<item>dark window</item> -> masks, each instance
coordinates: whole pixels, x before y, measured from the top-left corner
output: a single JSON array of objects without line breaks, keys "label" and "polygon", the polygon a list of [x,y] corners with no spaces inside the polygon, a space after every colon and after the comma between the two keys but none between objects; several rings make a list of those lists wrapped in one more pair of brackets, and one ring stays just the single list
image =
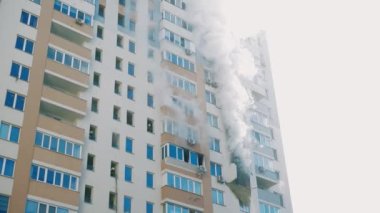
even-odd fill
[{"label": "dark window", "polygon": [[95,60],[101,62],[102,60],[102,50],[97,48],[96,47],[95,56]]},{"label": "dark window", "polygon": [[87,156],[87,167],[86,165],[87,170],[89,170],[94,171],[95,155],[89,154]]},{"label": "dark window", "polygon": [[111,161],[110,176],[113,177],[117,177],[117,175],[118,163],[117,163],[113,161]]},{"label": "dark window", "polygon": [[118,14],[118,25],[124,27],[125,25],[125,16],[121,14]]},{"label": "dark window", "polygon": [[99,26],[97,26],[97,37],[101,39],[103,39],[103,27]]},{"label": "dark window", "polygon": [[127,111],[127,124],[133,126],[134,124],[134,113],[131,111]]},{"label": "dark window", "polygon": [[147,121],[147,131],[151,133],[154,133],[154,120],[148,118]]},{"label": "dark window", "polygon": [[97,114],[98,110],[98,104],[99,100],[95,98],[92,98],[91,105],[91,110],[92,112],[96,112]]},{"label": "dark window", "polygon": [[93,78],[93,85],[96,86],[100,86],[100,74],[95,72]]},{"label": "dark window", "polygon": [[118,133],[112,133],[112,146],[113,148],[117,148],[117,149],[119,148],[119,144],[120,136]]},{"label": "dark window", "polygon": [[114,89],[114,93],[120,95],[121,93],[121,82],[117,81],[115,81]]},{"label": "dark window", "polygon": [[89,139],[92,140],[96,141],[97,127],[93,125],[90,125],[89,134]]},{"label": "dark window", "polygon": [[86,185],[85,187],[84,198],[84,202],[88,203],[92,203],[92,186]]},{"label": "dark window", "polygon": [[116,57],[115,62],[115,68],[118,70],[122,70],[122,59],[118,57]]},{"label": "dark window", "polygon": [[100,4],[99,3],[98,14],[99,16],[104,18],[105,14],[105,6]]},{"label": "dark window", "polygon": [[116,194],[117,193],[111,192],[109,194],[109,208],[112,209],[116,209]]},{"label": "dark window", "polygon": [[123,36],[119,35],[117,35],[117,46],[119,47],[123,47]]},{"label": "dark window", "polygon": [[114,106],[113,109],[113,118],[114,120],[118,120],[119,122],[120,118],[120,107],[116,106]]}]

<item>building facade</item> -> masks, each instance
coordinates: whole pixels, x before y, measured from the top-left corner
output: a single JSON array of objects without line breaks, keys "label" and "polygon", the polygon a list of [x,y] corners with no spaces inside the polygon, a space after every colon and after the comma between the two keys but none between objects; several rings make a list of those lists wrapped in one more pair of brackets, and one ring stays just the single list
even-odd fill
[{"label": "building facade", "polygon": [[184,0],[18,0],[0,0],[0,54],[2,59],[0,65],[0,112],[0,212],[55,212],[59,213],[90,212],[143,212],[188,213],[235,212],[288,213],[292,211],[268,54],[265,40],[262,35],[246,41],[251,47],[259,73],[252,83],[254,103],[252,110],[252,167],[250,173],[242,172],[228,148],[217,96],[218,86],[209,70],[207,63],[202,62],[193,42],[193,26]]}]

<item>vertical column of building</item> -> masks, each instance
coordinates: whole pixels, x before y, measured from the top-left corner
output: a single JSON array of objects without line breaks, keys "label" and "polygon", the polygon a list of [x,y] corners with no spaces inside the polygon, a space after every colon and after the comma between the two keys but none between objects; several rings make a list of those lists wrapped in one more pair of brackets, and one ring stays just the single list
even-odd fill
[{"label": "vertical column of building", "polygon": [[160,73],[160,58],[158,40],[153,35],[148,37],[148,32],[151,28],[157,32],[156,28],[159,22],[159,1],[144,1],[128,0],[110,1],[100,0],[95,3],[96,10],[94,26],[94,38],[88,46],[93,49],[93,62],[92,85],[84,94],[87,100],[91,101],[89,116],[79,123],[87,129],[86,144],[84,155],[83,176],[80,186],[81,190],[80,212],[159,212],[161,207],[160,202],[160,134],[161,130],[159,108],[157,101],[160,91],[157,91],[155,85],[159,84],[158,77]]},{"label": "vertical column of building", "polygon": [[163,123],[163,132],[161,136],[161,151],[162,155],[161,170],[163,180],[163,184],[161,188],[161,198],[164,212],[182,211],[183,212],[212,212],[211,195],[211,181],[210,176],[207,170],[209,163],[209,153],[204,121],[206,110],[203,91],[204,91],[203,71],[200,64],[197,64],[196,52],[192,33],[193,27],[184,1],[162,1],[160,6],[161,10],[161,19],[159,37],[162,61],[161,67],[163,71],[163,80],[167,82],[168,86],[166,89],[166,100],[161,108],[162,119]]},{"label": "vertical column of building", "polygon": [[262,213],[269,212],[292,212],[285,164],[276,106],[273,84],[271,73],[267,46],[266,45],[264,34],[259,34],[256,38],[248,41],[248,44],[252,45],[252,50],[255,57],[255,62],[258,73],[253,84],[253,94],[255,98],[255,105],[252,120],[253,127],[252,137],[255,143],[254,152],[254,162],[253,169],[254,173],[253,186],[254,184],[253,196],[257,198],[254,204],[256,210]]},{"label": "vertical column of building", "polygon": [[25,36],[23,29],[18,32],[15,49],[31,55],[32,59],[30,65],[24,65],[15,58],[7,63],[11,64],[10,75],[21,81],[28,82],[27,94],[23,95],[12,93],[5,95],[5,101],[9,107],[23,111],[23,121],[20,127],[12,127],[11,137],[6,138],[12,142],[18,142],[18,151],[14,169],[14,182],[9,205],[9,212],[22,212],[26,210],[34,212],[47,210],[51,211],[74,212],[78,211],[79,197],[78,186],[81,174],[81,163],[84,134],[84,129],[77,127],[77,122],[86,115],[86,101],[79,97],[82,91],[88,88],[89,71],[91,51],[82,45],[92,38],[92,18],[94,7],[91,1],[38,1],[33,1],[25,1],[21,4],[15,4],[11,1],[6,2],[9,10],[12,4],[22,7],[16,9],[17,19],[21,25],[35,28],[37,31]]}]

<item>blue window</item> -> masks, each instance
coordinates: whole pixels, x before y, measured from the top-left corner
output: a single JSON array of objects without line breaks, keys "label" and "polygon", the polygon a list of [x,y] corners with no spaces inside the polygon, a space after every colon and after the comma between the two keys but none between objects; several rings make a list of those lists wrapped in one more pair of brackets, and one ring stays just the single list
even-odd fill
[{"label": "blue window", "polygon": [[134,53],[136,53],[136,47],[135,42],[129,41],[129,52]]},{"label": "blue window", "polygon": [[62,139],[59,140],[59,145],[58,152],[64,154],[65,152],[66,141]]},{"label": "blue window", "polygon": [[153,173],[147,172],[146,175],[146,187],[151,188],[153,188],[154,182],[154,177]]},{"label": "blue window", "polygon": [[24,11],[22,11],[20,19],[20,23],[21,22],[34,28],[38,27],[37,26],[38,19],[37,16],[33,15],[28,12]]},{"label": "blue window", "polygon": [[8,196],[0,195],[0,213],[6,213],[8,212],[8,208],[9,198]]},{"label": "blue window", "polygon": [[77,158],[81,158],[81,146],[77,144],[75,144],[74,147],[73,156]]},{"label": "blue window", "polygon": [[6,159],[5,164],[4,171],[3,175],[4,173],[4,176],[13,177],[14,165],[14,161],[9,159]]},{"label": "blue window", "polygon": [[63,13],[67,15],[68,13],[68,5],[64,4],[62,4],[61,11]]},{"label": "blue window", "polygon": [[147,156],[147,159],[152,160],[154,159],[154,150],[153,146],[148,144],[147,147],[147,154],[146,152]]},{"label": "blue window", "polygon": [[52,184],[53,184],[54,180],[54,171],[49,169],[48,169],[47,174],[47,183]]},{"label": "blue window", "polygon": [[27,200],[25,212],[28,213],[37,213],[38,211],[38,203],[30,200]]},{"label": "blue window", "polygon": [[125,146],[125,151],[129,153],[133,153],[133,139],[127,137],[126,139]]},{"label": "blue window", "polygon": [[10,136],[9,140],[12,142],[13,142],[17,143],[19,140],[20,128],[13,126],[11,128]]},{"label": "blue window", "polygon": [[131,100],[134,100],[134,88],[130,86],[128,86],[127,89],[127,98]]},{"label": "blue window", "polygon": [[46,213],[46,212],[53,213],[68,213],[69,211],[68,209],[59,207],[49,204],[39,202],[30,200],[27,200],[25,211],[25,213],[35,213],[39,212]]},{"label": "blue window", "polygon": [[129,62],[128,65],[128,74],[132,76],[135,76],[135,65],[134,64]]},{"label": "blue window", "polygon": [[88,15],[90,14],[85,13],[82,11],[77,9],[77,8],[64,4],[58,0],[55,0],[54,5],[54,9],[66,15],[72,17],[70,18],[78,19],[82,21],[84,21],[85,24],[90,25],[91,25],[92,21],[92,16]]},{"label": "blue window", "polygon": [[197,166],[198,164],[198,154],[194,152],[190,152],[190,156],[191,162],[190,160],[191,164],[192,164]]},{"label": "blue window", "polygon": [[16,143],[18,143],[19,140],[20,128],[7,123],[1,122],[0,127],[0,139],[7,140]]},{"label": "blue window", "polygon": [[24,45],[25,39],[23,37],[17,36],[15,47],[15,48],[20,50],[24,50]]},{"label": "blue window", "polygon": [[25,40],[25,47],[24,51],[27,53],[33,54],[31,53],[33,53],[34,43],[33,41],[26,39]]},{"label": "blue window", "polygon": [[45,135],[43,141],[42,147],[45,148],[49,148],[50,136],[49,135]]},{"label": "blue window", "polygon": [[134,32],[135,32],[136,24],[137,23],[133,20],[130,20],[129,23],[129,31]]},{"label": "blue window", "polygon": [[124,196],[124,213],[131,213],[131,198],[127,196]]},{"label": "blue window", "polygon": [[210,150],[212,150],[216,152],[220,152],[220,140],[216,138],[210,137],[209,140],[209,144]]},{"label": "blue window", "polygon": [[13,62],[11,68],[11,70],[10,75],[16,78],[16,79],[20,79],[26,81],[28,81],[29,77],[29,68],[21,65],[17,63]]},{"label": "blue window", "polygon": [[177,148],[175,145],[170,144],[169,149],[169,156],[172,158],[176,158],[177,156],[177,150],[176,152]]},{"label": "blue window", "polygon": [[0,175],[8,176],[9,177],[13,177],[14,165],[14,160],[7,159],[2,157],[0,157]]},{"label": "blue window", "polygon": [[41,0],[29,0],[37,4],[40,4]]},{"label": "blue window", "polygon": [[75,191],[77,187],[77,177],[71,176],[70,189]]},{"label": "blue window", "polygon": [[51,138],[50,150],[55,152],[59,151],[57,150],[58,148],[58,138],[54,137]]},{"label": "blue window", "polygon": [[68,189],[70,184],[70,175],[66,174],[63,174],[63,185],[62,183],[63,188],[64,188]]},{"label": "blue window", "polygon": [[13,108],[17,110],[22,111],[24,110],[25,97],[16,93],[15,93],[11,91],[7,91],[6,96],[5,102],[5,106],[7,106]]},{"label": "blue window", "polygon": [[30,176],[32,180],[36,180],[37,179],[38,167],[34,165],[32,165],[30,173]]},{"label": "blue window", "polygon": [[219,190],[216,189],[212,189],[212,202],[215,204],[224,205],[224,201],[223,192]]},{"label": "blue window", "polygon": [[54,183],[54,185],[60,186],[61,184],[61,180],[62,174],[60,173],[56,173]]},{"label": "blue window", "polygon": [[37,180],[44,182],[45,180],[45,175],[46,169],[41,167],[39,167],[38,176]]},{"label": "blue window", "polygon": [[125,166],[125,181],[130,182],[132,182],[132,168],[128,166]]},{"label": "blue window", "polygon": [[147,97],[147,103],[148,107],[149,107],[153,108],[154,106],[154,99],[152,95],[148,94]]},{"label": "blue window", "polygon": [[35,137],[35,143],[36,145],[41,146],[42,145],[42,141],[43,135],[42,133],[37,131]]},{"label": "blue window", "polygon": [[146,205],[146,213],[153,213],[153,209],[154,205],[153,203],[147,202]]},{"label": "blue window", "polygon": [[174,187],[174,175],[170,173],[167,173],[168,185],[172,187]]},{"label": "blue window", "polygon": [[5,159],[1,157],[0,158],[0,174],[2,174],[3,168],[4,166],[3,165],[6,159]]},{"label": "blue window", "polygon": [[221,176],[222,174],[222,170],[221,165],[213,162],[210,162],[210,172],[212,176]]},{"label": "blue window", "polygon": [[195,181],[191,179],[170,173],[166,173],[167,177],[167,185],[174,188],[182,190],[200,195],[202,194],[201,191],[201,183],[197,181]]},{"label": "blue window", "polygon": [[62,10],[61,9],[61,2],[56,0],[54,3],[54,9],[58,11]]}]

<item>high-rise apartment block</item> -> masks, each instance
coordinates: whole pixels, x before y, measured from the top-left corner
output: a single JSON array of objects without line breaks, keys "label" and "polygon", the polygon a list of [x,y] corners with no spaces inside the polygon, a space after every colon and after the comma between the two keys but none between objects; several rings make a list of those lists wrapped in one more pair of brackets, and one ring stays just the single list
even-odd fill
[{"label": "high-rise apartment block", "polygon": [[123,212],[127,213],[230,213],[234,212],[255,213],[291,213],[292,211],[269,61],[265,39],[260,35],[245,42],[251,46],[258,73],[252,83],[254,103],[252,107],[252,169],[248,173],[239,163],[238,154],[230,151],[218,102],[218,84],[213,78],[213,73],[197,52],[193,32],[196,28],[192,23],[186,0],[0,0],[0,212],[25,213]]}]

